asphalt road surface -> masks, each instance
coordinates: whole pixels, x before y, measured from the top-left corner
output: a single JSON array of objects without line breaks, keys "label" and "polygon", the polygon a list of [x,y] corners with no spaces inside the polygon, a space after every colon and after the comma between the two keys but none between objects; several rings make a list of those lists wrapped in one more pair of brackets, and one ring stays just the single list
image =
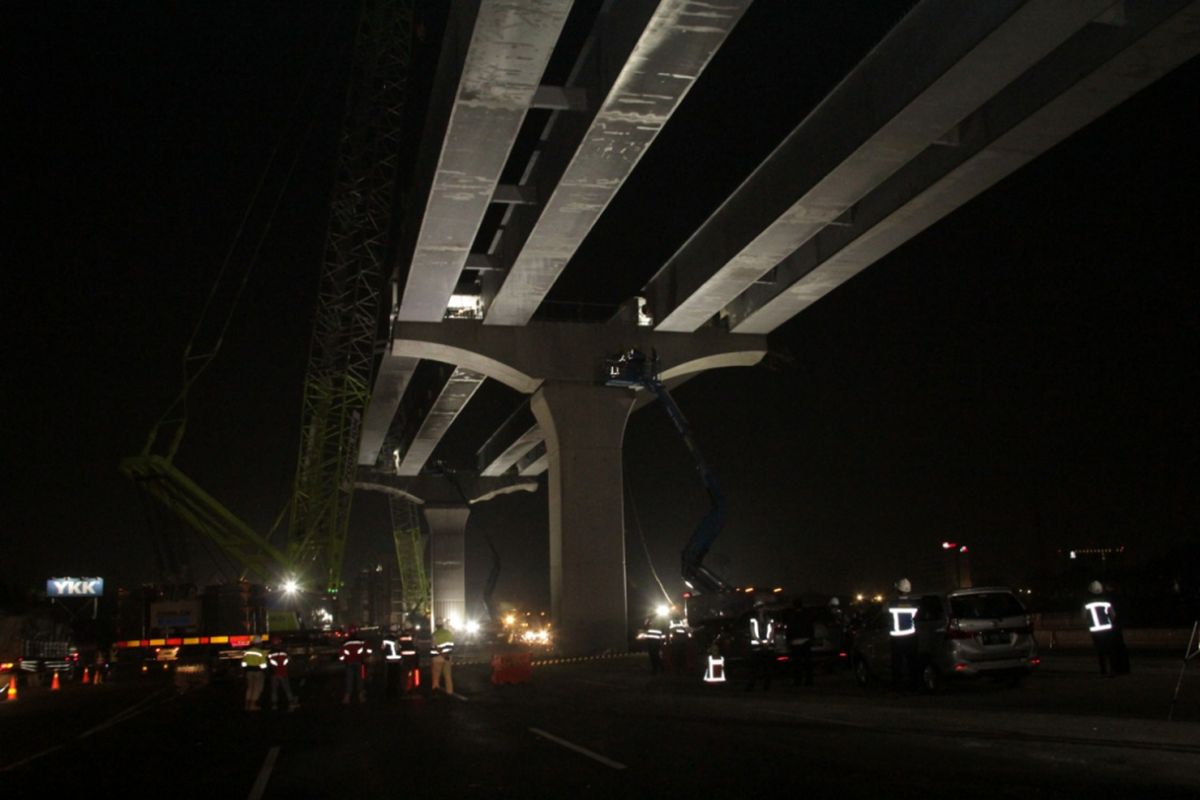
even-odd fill
[{"label": "asphalt road surface", "polygon": [[707,687],[695,677],[651,676],[644,654],[537,666],[530,684],[493,687],[485,664],[456,667],[456,695],[431,697],[423,690],[389,701],[375,682],[365,704],[341,705],[338,676],[309,678],[301,689],[299,710],[244,713],[239,682],[180,691],[165,675],[92,686],[24,690],[17,701],[0,702],[0,797],[46,797],[83,794],[95,797],[316,798],[767,797],[990,798],[1200,798],[1200,665],[1192,662],[1170,722],[1165,721],[1182,665],[1178,658],[1134,658],[1132,676],[1104,678],[1086,654],[1047,654],[1041,671],[1017,688],[982,680],[953,686],[935,695],[856,687],[848,673],[818,674],[815,687],[797,687],[778,675],[770,691],[747,691],[743,682]]}]

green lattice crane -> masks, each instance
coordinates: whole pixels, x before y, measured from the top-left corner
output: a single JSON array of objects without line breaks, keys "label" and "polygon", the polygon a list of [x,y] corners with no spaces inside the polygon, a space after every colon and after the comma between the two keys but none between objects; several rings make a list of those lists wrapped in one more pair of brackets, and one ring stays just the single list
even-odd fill
[{"label": "green lattice crane", "polygon": [[249,275],[247,269],[224,316],[218,321],[213,306],[234,250],[228,255],[183,356],[183,388],[153,428],[141,453],[121,461],[121,469],[143,490],[238,562],[246,572],[267,583],[295,577],[308,578],[308,588],[336,593],[339,588],[361,423],[369,398],[378,334],[380,292],[385,278],[388,227],[393,216],[393,189],[401,146],[402,117],[412,45],[413,0],[363,0],[358,18],[351,75],[342,130],[303,399],[300,450],[290,508],[290,536],[285,552],[260,535],[184,474],[172,463],[186,430],[188,390],[216,357]]},{"label": "green lattice crane", "polygon": [[379,339],[380,297],[387,275],[388,231],[393,215],[393,192],[401,146],[402,119],[411,51],[413,10],[411,0],[364,0],[358,24],[352,70],[341,140],[302,407],[302,428],[290,523],[288,557],[305,583],[334,595],[339,591],[362,421],[368,404]]},{"label": "green lattice crane", "polygon": [[430,584],[425,568],[425,547],[420,525],[419,513],[414,503],[406,499],[395,497],[389,497],[392,527],[401,584],[404,613],[411,618],[428,617],[430,612]]}]

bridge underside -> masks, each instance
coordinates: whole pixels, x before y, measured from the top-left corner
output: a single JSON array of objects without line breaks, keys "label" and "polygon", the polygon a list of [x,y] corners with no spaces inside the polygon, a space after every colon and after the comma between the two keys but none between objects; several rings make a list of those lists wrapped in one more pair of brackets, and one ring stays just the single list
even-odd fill
[{"label": "bridge underside", "polygon": [[[597,385],[602,358],[633,346],[659,351],[669,386],[710,367],[755,365],[767,350],[766,335],[930,225],[1200,51],[1200,3],[1183,0],[999,0],[985,4],[929,0],[917,3],[669,258],[642,277],[644,305],[632,300],[607,324],[548,323],[539,318],[552,288],[610,205],[627,201],[619,191],[701,80],[745,80],[756,65],[737,65],[735,74],[712,74],[713,58],[736,31],[748,3],[629,0],[617,15],[607,4],[592,18],[548,0],[481,0],[453,5],[417,167],[413,216],[405,224],[391,335],[366,419],[358,462],[414,478],[421,475],[456,417],[488,377],[529,398],[479,451],[485,477],[548,475],[554,622],[579,650],[625,645],[621,435],[637,395]],[[406,392],[424,360],[453,367],[424,419],[404,422],[418,431],[395,454],[387,452]],[[770,23],[769,9],[754,24]]]}]

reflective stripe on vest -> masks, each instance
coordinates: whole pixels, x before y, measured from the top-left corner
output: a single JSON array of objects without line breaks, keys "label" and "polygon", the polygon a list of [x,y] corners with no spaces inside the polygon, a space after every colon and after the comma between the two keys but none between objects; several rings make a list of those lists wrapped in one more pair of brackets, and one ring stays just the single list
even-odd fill
[{"label": "reflective stripe on vest", "polygon": [[1113,629],[1113,613],[1111,603],[1104,601],[1096,601],[1085,604],[1085,608],[1090,614],[1091,619],[1090,632],[1101,632]]},{"label": "reflective stripe on vest", "polygon": [[363,641],[357,640],[344,642],[338,659],[346,663],[360,663],[370,652]]},{"label": "reflective stripe on vest", "polygon": [[265,654],[259,649],[252,647],[243,652],[243,657],[241,662],[242,668],[255,669],[266,669],[267,665],[267,660]]},{"label": "reflective stripe on vest", "polygon": [[889,632],[892,637],[902,637],[912,635],[916,633],[915,622],[919,609],[912,607],[902,607],[888,608],[892,618],[892,626]]}]

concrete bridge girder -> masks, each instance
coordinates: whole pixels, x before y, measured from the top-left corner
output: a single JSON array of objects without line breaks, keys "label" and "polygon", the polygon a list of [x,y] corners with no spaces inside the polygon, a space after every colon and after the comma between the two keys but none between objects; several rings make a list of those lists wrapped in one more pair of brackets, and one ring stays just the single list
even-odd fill
[{"label": "concrete bridge girder", "polygon": [[649,328],[614,324],[534,323],[523,326],[493,326],[470,320],[449,320],[439,323],[397,322],[393,329],[392,357],[429,359],[457,365],[492,378],[524,394],[533,394],[546,380],[590,384],[600,383],[607,358],[635,346],[645,351],[656,350],[664,366],[661,378],[669,380],[719,367],[754,366],[768,352],[766,335],[734,334],[712,327],[689,333],[658,332]]},{"label": "concrete bridge girder", "polygon": [[464,506],[463,495],[469,505],[485,502],[501,495],[518,492],[536,492],[540,486],[536,479],[507,476],[499,477],[488,477],[459,474],[454,477],[463,491],[461,495],[449,479],[439,475],[399,476],[370,469],[360,468],[355,484],[356,490],[376,492],[402,498],[421,506]]},{"label": "concrete bridge girder", "polygon": [[915,7],[801,124],[797,127],[649,282],[646,293],[660,330],[691,331],[705,323],[802,245],[832,224],[841,224],[857,203],[928,148],[953,137],[955,126],[1113,5],[1109,0],[1061,3],[1050,0],[1008,0],[983,4],[965,4],[947,0],[926,0]]}]

